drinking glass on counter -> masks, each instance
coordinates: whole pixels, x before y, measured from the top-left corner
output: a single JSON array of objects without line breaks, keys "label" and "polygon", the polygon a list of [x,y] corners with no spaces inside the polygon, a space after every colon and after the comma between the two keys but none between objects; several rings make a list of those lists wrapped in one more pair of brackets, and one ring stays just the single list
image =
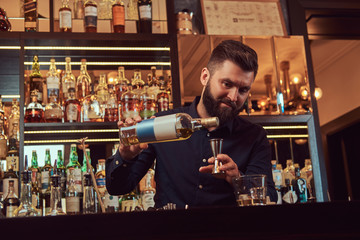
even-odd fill
[{"label": "drinking glass on counter", "polygon": [[247,206],[262,205],[266,205],[266,175],[256,174],[252,175],[243,175],[232,179],[234,191],[238,205],[239,206]]}]

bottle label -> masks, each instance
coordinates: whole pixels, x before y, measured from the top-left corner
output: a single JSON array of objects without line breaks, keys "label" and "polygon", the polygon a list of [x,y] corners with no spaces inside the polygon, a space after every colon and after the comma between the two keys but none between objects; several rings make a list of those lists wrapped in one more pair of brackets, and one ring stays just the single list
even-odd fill
[{"label": "bottle label", "polygon": [[298,198],[296,194],[293,190],[291,190],[289,191],[284,194],[282,199],[285,203],[292,204],[297,202]]},{"label": "bottle label", "polygon": [[154,207],[155,205],[154,198],[155,192],[151,191],[150,191],[148,192],[147,192],[143,194],[141,199],[142,205],[144,210],[148,210],[149,207]]},{"label": "bottle label", "polygon": [[67,10],[62,10],[62,12],[61,10],[59,14],[60,22],[59,20],[60,29],[63,28],[71,28],[72,26],[72,24],[71,19],[72,21],[71,11]]},{"label": "bottle label", "polygon": [[100,196],[104,196],[106,191],[106,182],[105,178],[100,177],[102,178],[97,178],[96,181],[96,183],[98,187],[99,193],[102,195]]},{"label": "bottle label", "polygon": [[115,6],[112,8],[113,18],[113,24],[114,26],[119,25],[124,26],[125,24],[125,11],[123,6]]},{"label": "bottle label", "polygon": [[2,178],[3,188],[3,194],[5,198],[9,190],[9,181],[12,180],[14,181],[14,191],[17,196],[19,196],[18,191],[18,179],[16,178],[4,178],[3,180]]},{"label": "bottle label", "polygon": [[66,197],[66,212],[68,212],[75,213],[80,212],[80,199],[77,195],[77,197]]},{"label": "bottle label", "polygon": [[6,158],[6,166],[10,166],[13,165],[13,170],[17,172],[18,170],[19,172],[19,157],[17,156],[9,156],[7,157]]},{"label": "bottle label", "polygon": [[121,203],[121,211],[126,212],[130,212],[134,210],[137,205],[138,207],[138,200],[136,199],[132,199],[134,200],[123,200]]},{"label": "bottle label", "polygon": [[14,211],[19,207],[15,205],[9,205],[11,206],[7,206],[6,209],[6,217],[15,217]]},{"label": "bottle label", "polygon": [[137,124],[136,127],[137,136],[140,142],[149,142],[166,140],[175,139],[177,138],[175,125],[176,123],[176,114],[172,114],[172,115],[163,116],[157,118],[144,120]]},{"label": "bottle label", "polygon": [[75,189],[78,193],[82,193],[83,192],[82,187],[82,172],[80,168],[76,168],[75,170],[74,168],[74,177],[75,185]]},{"label": "bottle label", "polygon": [[44,115],[45,119],[62,119],[62,111],[63,110],[54,108],[52,109],[46,109]]},{"label": "bottle label", "polygon": [[143,6],[139,6],[139,15],[140,19],[146,20],[150,20],[152,19],[151,12],[151,6],[149,5],[141,5]]},{"label": "bottle label", "polygon": [[41,191],[44,193],[46,191],[50,184],[50,172],[48,171],[43,171],[45,172],[41,172]]},{"label": "bottle label", "polygon": [[48,98],[52,92],[54,94],[58,97],[56,98],[59,99],[59,87],[60,89],[59,82],[59,78],[55,76],[49,76],[47,79],[47,92]]},{"label": "bottle label", "polygon": [[119,200],[118,196],[113,196],[107,193],[106,192],[104,199],[104,204],[105,208],[112,207],[116,208],[115,209],[115,211],[118,211],[119,207]]},{"label": "bottle label", "polygon": [[96,27],[97,25],[97,7],[91,6],[86,6],[84,10],[84,16],[85,14],[84,21],[85,27]]},{"label": "bottle label", "polygon": [[169,99],[162,97],[160,99],[159,97],[157,104],[158,102],[158,110],[159,112],[164,111],[170,110],[169,109]]},{"label": "bottle label", "polygon": [[276,170],[274,170],[273,173],[273,178],[275,185],[275,186],[279,188],[282,184],[282,173],[280,171]]},{"label": "bottle label", "polygon": [[78,117],[78,111],[77,111],[78,109],[76,104],[74,104],[70,103],[66,108],[67,120],[70,121],[77,121]]},{"label": "bottle label", "polygon": [[5,139],[0,139],[0,157],[1,159],[5,159],[7,154],[7,140]]}]

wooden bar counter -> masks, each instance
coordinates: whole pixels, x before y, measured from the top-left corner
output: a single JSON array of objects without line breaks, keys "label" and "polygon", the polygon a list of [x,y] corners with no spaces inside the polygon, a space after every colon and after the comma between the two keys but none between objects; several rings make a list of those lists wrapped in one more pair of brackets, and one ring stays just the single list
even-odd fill
[{"label": "wooden bar counter", "polygon": [[219,239],[274,239],[278,240],[287,239],[295,240],[300,239],[312,240],[327,239],[360,239],[360,202],[329,202],[327,203],[319,203],[292,205],[279,205],[244,207],[215,207],[174,210],[164,210],[141,212],[115,213],[68,216],[20,218],[10,218],[0,219],[0,229],[4,236],[14,236],[14,239],[67,239],[147,239],[167,240],[174,239]]}]

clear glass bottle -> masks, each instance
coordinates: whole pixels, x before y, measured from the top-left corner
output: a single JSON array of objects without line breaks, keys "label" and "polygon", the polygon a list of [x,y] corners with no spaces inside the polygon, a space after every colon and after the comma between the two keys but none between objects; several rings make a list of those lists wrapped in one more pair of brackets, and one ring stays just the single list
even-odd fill
[{"label": "clear glass bottle", "polygon": [[65,102],[64,107],[64,122],[80,122],[81,120],[81,105],[78,99],[75,98],[75,88],[69,88],[68,91],[68,98]]},{"label": "clear glass bottle", "polygon": [[82,193],[83,195],[82,186],[82,175],[81,166],[78,160],[78,156],[77,151],[76,144],[71,144],[70,151],[69,162],[66,167],[67,171],[66,173],[67,177],[67,185],[68,185],[70,180],[69,177],[69,170],[70,168],[74,168],[73,172],[74,178],[74,182],[76,191],[79,195],[82,200]]},{"label": "clear glass bottle", "polygon": [[103,122],[103,110],[99,100],[99,97],[95,93],[93,86],[92,85],[92,89],[91,94],[85,97],[82,103],[81,110],[81,116],[82,122]]},{"label": "clear glass bottle", "polygon": [[11,24],[8,19],[5,11],[3,8],[0,8],[0,32],[11,31]]},{"label": "clear glass bottle", "polygon": [[142,80],[141,74],[141,70],[139,69],[135,69],[134,71],[134,75],[133,79],[131,83],[133,88],[132,90],[137,94],[139,95],[141,94],[143,90],[145,85],[145,81]]},{"label": "clear glass bottle", "polygon": [[15,191],[15,184],[14,180],[10,180],[9,183],[8,190],[3,202],[3,212],[4,216],[9,217],[15,217],[14,211],[19,207],[20,203],[20,202]]},{"label": "clear glass bottle", "polygon": [[96,86],[95,91],[95,92],[98,97],[99,103],[103,106],[105,106],[107,102],[109,97],[109,93],[107,84],[106,79],[106,75],[104,74],[100,74],[99,84]]},{"label": "clear glass bottle", "polygon": [[156,191],[152,184],[154,175],[154,171],[153,169],[149,169],[147,173],[143,178],[142,181],[144,181],[144,185],[140,190],[141,202],[143,210],[148,210],[149,208],[153,208],[155,205],[154,198]]},{"label": "clear glass bottle", "polygon": [[134,118],[137,116],[139,116],[140,108],[140,100],[139,95],[135,93],[132,89],[132,86],[128,86],[128,90],[124,93],[122,94],[121,99],[121,120],[123,121],[127,118]]},{"label": "clear glass bottle", "polygon": [[116,94],[112,85],[109,85],[109,96],[106,106],[105,104],[105,109],[104,122],[117,122],[119,119],[119,105],[117,99]]},{"label": "clear glass bottle", "polygon": [[112,20],[113,32],[116,33],[125,33],[125,8],[124,4],[122,0],[116,0],[113,2],[112,9]]},{"label": "clear glass bottle", "polygon": [[157,110],[158,112],[167,111],[171,108],[169,108],[170,104],[170,97],[167,91],[166,90],[166,83],[163,76],[160,76],[159,79],[160,88],[158,94],[156,98],[157,106]]},{"label": "clear glass bottle", "polygon": [[43,93],[44,87],[44,80],[40,71],[40,67],[39,60],[37,55],[34,55],[33,59],[32,70],[31,74],[29,75],[30,91],[31,92],[35,90],[36,88],[37,92],[37,99],[40,104],[43,104],[43,102],[46,104]]},{"label": "clear glass bottle", "polygon": [[45,215],[49,216],[53,216],[64,215],[66,214],[63,209],[62,207],[61,192],[61,177],[57,172],[57,160],[55,160],[54,167],[54,173],[51,177],[51,195],[50,199],[51,203],[51,207],[50,211]]},{"label": "clear glass bottle", "polygon": [[157,112],[157,108],[156,104],[155,97],[154,93],[151,91],[149,91],[149,87],[146,83],[145,86],[141,94],[140,95],[140,115],[142,119],[148,119],[152,116]]},{"label": "clear glass bottle", "polygon": [[4,123],[5,118],[5,114],[2,113],[4,113],[1,101],[0,102],[0,114],[3,116],[0,116],[0,159],[5,159],[7,155],[7,151],[8,147],[7,146],[8,142],[8,138],[6,134],[5,133],[5,126],[4,128],[5,121]]},{"label": "clear glass bottle", "polygon": [[205,118],[193,118],[189,115],[185,113],[178,113],[159,117],[152,119],[144,120],[134,125],[120,128],[120,141],[125,145],[132,145],[140,143],[150,143],[172,141],[186,140],[191,136],[194,131],[199,130],[204,127],[206,128],[215,127],[219,127],[219,120],[217,117]]},{"label": "clear glass bottle", "polygon": [[62,5],[60,9],[59,10],[59,22],[60,32],[72,32],[72,11],[69,6],[69,0],[62,0]]},{"label": "clear glass bottle", "polygon": [[80,75],[78,76],[76,86],[76,97],[80,102],[83,101],[84,98],[90,94],[91,90],[91,78],[87,71],[86,59],[81,59]]},{"label": "clear glass bottle", "polygon": [[295,169],[294,164],[292,159],[288,159],[286,162],[286,167],[283,172],[284,172],[284,177],[285,179],[289,179],[291,183],[291,181],[295,178]]},{"label": "clear glass bottle", "polygon": [[69,216],[70,215],[80,214],[80,196],[76,182],[77,182],[75,174],[75,167],[71,167],[67,169],[67,173],[68,179],[66,194],[66,212]]},{"label": "clear glass bottle", "polygon": [[[9,125],[9,129],[8,131],[10,134],[13,133],[13,128],[14,124],[17,124],[18,128],[20,125],[20,112],[19,101],[16,100],[18,99],[13,99],[12,102],[11,111],[8,120]],[[19,127],[16,134],[19,136]]]},{"label": "clear glass bottle", "polygon": [[52,91],[49,96],[49,103],[45,106],[44,117],[45,122],[62,122],[63,118],[63,112],[62,108],[58,102],[57,95],[55,92],[56,91]]},{"label": "clear glass bottle", "polygon": [[85,32],[92,32],[96,33],[97,31],[97,24],[98,12],[97,3],[93,0],[87,0],[84,5],[84,26]]},{"label": "clear glass bottle", "polygon": [[49,70],[47,73],[46,83],[47,87],[47,95],[50,100],[50,94],[55,94],[56,96],[57,103],[60,103],[60,77],[55,64],[55,59],[53,58],[51,59],[50,60],[50,65]]},{"label": "clear glass bottle", "polygon": [[40,216],[40,212],[35,208],[33,207],[32,202],[32,190],[31,177],[32,173],[28,170],[27,165],[27,156],[25,156],[25,169],[21,174],[21,187],[20,206],[14,211],[14,215],[18,217]]},{"label": "clear glass bottle", "polygon": [[156,74],[156,67],[154,66],[151,67],[151,72],[148,77],[149,92],[150,92],[156,96],[157,96],[160,89],[159,82],[158,78]]},{"label": "clear glass bottle", "polygon": [[290,179],[286,178],[285,181],[285,185],[282,189],[282,203],[285,204],[292,204],[296,203],[298,199],[297,195],[294,190],[293,185],[291,183]]},{"label": "clear glass bottle", "polygon": [[[39,181],[40,183],[38,176],[40,176],[38,169],[35,171],[36,168],[32,167],[32,169],[28,168],[31,173],[31,192],[32,206],[38,211],[41,216],[42,214],[43,208],[41,200],[41,194],[39,186]],[[36,163],[37,165],[37,162]]]},{"label": "clear glass bottle", "polygon": [[65,72],[62,78],[62,93],[63,91],[62,101],[65,102],[69,97],[69,89],[72,88],[76,89],[76,79],[71,69],[71,59],[70,57],[66,57],[65,60],[66,61],[65,68]]},{"label": "clear glass bottle", "polygon": [[137,26],[137,32],[140,33],[152,33],[152,1],[150,0],[138,0],[138,10],[139,18]]},{"label": "clear glass bottle", "polygon": [[115,77],[115,89],[118,102],[122,101],[121,100],[121,97],[123,93],[125,93],[128,89],[129,84],[130,86],[130,82],[125,76],[125,70],[123,66],[119,66],[121,67],[118,67],[118,75],[116,79]]},{"label": "clear glass bottle", "polygon": [[83,207],[83,214],[88,214],[95,213],[95,195],[94,188],[93,188],[91,175],[89,173],[85,173],[87,174],[84,174],[84,188]]},{"label": "clear glass bottle", "polygon": [[39,30],[38,23],[38,17],[37,4],[37,0],[24,0],[24,22],[25,32],[36,32]]},{"label": "clear glass bottle", "polygon": [[43,106],[37,101],[38,96],[36,88],[35,90],[31,92],[30,97],[31,97],[31,101],[26,108],[24,118],[24,122],[27,123],[40,122],[44,122],[44,113]]}]

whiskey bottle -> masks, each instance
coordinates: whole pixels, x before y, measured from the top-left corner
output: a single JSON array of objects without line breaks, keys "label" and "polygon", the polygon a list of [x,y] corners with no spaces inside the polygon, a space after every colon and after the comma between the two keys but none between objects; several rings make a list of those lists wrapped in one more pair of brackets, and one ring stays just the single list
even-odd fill
[{"label": "whiskey bottle", "polygon": [[78,155],[77,153],[76,144],[71,144],[70,151],[69,162],[66,167],[67,171],[66,170],[67,180],[67,185],[71,184],[70,183],[70,168],[73,168],[72,172],[73,176],[73,182],[76,192],[80,197],[82,201],[83,192],[82,189],[82,175],[81,166],[78,160]]},{"label": "whiskey bottle", "polygon": [[130,86],[130,82],[125,76],[125,70],[123,66],[119,66],[121,67],[118,67],[118,75],[116,79],[115,77],[115,89],[118,102],[122,101],[121,100],[121,97],[123,93],[125,93],[128,89],[129,84]]},{"label": "whiskey bottle", "polygon": [[139,18],[137,27],[138,33],[152,33],[152,1],[150,0],[138,0],[138,10]]},{"label": "whiskey bottle", "polygon": [[145,81],[142,80],[141,74],[141,70],[139,69],[135,69],[134,71],[134,75],[133,79],[131,83],[133,88],[132,90],[137,94],[139,95],[141,94],[143,90],[145,85]]},{"label": "whiskey bottle", "polygon": [[14,215],[18,217],[40,216],[40,212],[32,205],[32,196],[31,171],[28,170],[27,157],[26,155],[25,157],[25,169],[21,174],[21,187],[20,206],[14,211]]},{"label": "whiskey bottle", "polygon": [[16,135],[19,136],[19,132],[20,116],[20,112],[19,101],[16,100],[18,99],[13,99],[12,101],[11,112],[9,118],[8,117],[9,128],[8,132],[11,134],[12,133],[14,133],[13,128],[15,126],[17,126],[18,127]]},{"label": "whiskey bottle", "polygon": [[90,95],[86,96],[83,100],[81,107],[81,116],[82,122],[103,122],[103,109],[100,103],[98,95],[96,95],[92,84],[92,90]]},{"label": "whiskey bottle", "polygon": [[89,173],[85,173],[87,174],[84,174],[84,187],[83,206],[83,214],[88,214],[95,213],[95,195],[94,188],[93,188],[91,175]]},{"label": "whiskey bottle", "polygon": [[122,94],[121,99],[121,120],[123,121],[127,118],[133,118],[137,116],[139,116],[140,108],[140,100],[138,94],[137,94],[132,90],[132,86],[128,86],[128,90],[124,93]]},{"label": "whiskey bottle", "polygon": [[148,75],[148,79],[149,91],[150,92],[156,97],[157,96],[160,89],[159,82],[158,78],[156,74],[156,68],[157,67],[153,66],[151,68],[151,74]]},{"label": "whiskey bottle", "polygon": [[18,176],[14,170],[13,169],[13,165],[9,165],[8,167],[7,165],[7,170],[4,175],[4,177],[2,180],[3,187],[3,191],[4,195],[9,192],[10,180],[11,182],[12,180],[14,189],[13,190],[17,197],[18,195]]},{"label": "whiskey bottle", "polygon": [[159,79],[160,88],[156,98],[157,108],[157,110],[158,112],[167,111],[169,110],[170,100],[170,98],[168,93],[166,90],[166,83],[163,76],[160,76]]},{"label": "whiskey bottle", "polygon": [[149,169],[147,173],[143,178],[142,181],[144,181],[144,187],[140,189],[141,202],[143,210],[148,210],[149,208],[153,208],[155,205],[154,198],[156,191],[152,184],[153,179],[154,175],[154,171],[153,169]]},{"label": "whiskey bottle", "polygon": [[76,97],[80,102],[83,101],[84,98],[90,94],[91,80],[90,76],[87,71],[86,59],[81,59],[80,75],[78,76],[76,84]]},{"label": "whiskey bottle", "polygon": [[62,88],[63,94],[62,99],[64,103],[68,98],[69,96],[68,90],[71,88],[76,88],[76,81],[75,77],[72,72],[71,67],[71,59],[70,57],[66,57],[65,59],[66,63],[65,68],[65,74],[63,75],[62,82]]},{"label": "whiskey bottle", "polygon": [[152,116],[157,112],[156,105],[156,103],[154,93],[149,91],[149,88],[147,84],[145,84],[145,86],[141,94],[140,95],[140,115],[142,119],[148,119]]},{"label": "whiskey bottle", "polygon": [[44,116],[45,122],[51,123],[52,122],[62,122],[63,116],[63,112],[62,107],[58,104],[57,95],[54,91],[52,91],[49,96],[49,101],[50,101],[45,107]]},{"label": "whiskey bottle", "polygon": [[75,97],[75,88],[69,88],[68,91],[68,98],[65,102],[64,107],[65,112],[64,113],[64,122],[80,122],[81,120],[81,105],[79,101]]},{"label": "whiskey bottle", "polygon": [[193,132],[202,128],[219,127],[219,120],[217,117],[205,118],[193,118],[189,115],[185,113],[177,113],[150,119],[144,120],[134,125],[120,128],[120,142],[127,146],[136,144],[141,143],[151,143],[173,141],[185,140],[191,137]]},{"label": "whiskey bottle", "polygon": [[106,106],[105,104],[105,109],[104,122],[117,122],[119,119],[119,106],[115,92],[113,87],[111,86],[113,85],[109,85],[109,96]]},{"label": "whiskey bottle", "polygon": [[24,18],[25,32],[35,32],[39,30],[38,25],[38,19],[37,4],[37,0],[24,0]]},{"label": "whiskey bottle", "polygon": [[41,74],[40,69],[39,60],[37,55],[36,54],[33,58],[32,72],[31,73],[29,76],[30,84],[30,92],[34,91],[36,88],[37,92],[37,99],[40,104],[42,104],[44,99],[43,90],[44,81]]},{"label": "whiskey bottle", "polygon": [[7,17],[5,10],[2,8],[0,8],[0,31],[11,31],[11,24]]},{"label": "whiskey bottle", "polygon": [[51,94],[55,94],[56,96],[57,103],[61,102],[60,101],[60,79],[59,74],[57,71],[54,58],[53,57],[50,61],[50,65],[49,70],[47,73],[46,83],[47,87],[47,95],[49,99],[50,97]]},{"label": "whiskey bottle", "polygon": [[97,31],[97,20],[98,14],[97,3],[93,0],[87,0],[84,5],[84,26],[85,32],[92,32],[96,33]]},{"label": "whiskey bottle", "polygon": [[59,174],[58,176],[57,169],[57,160],[55,160],[54,167],[53,166],[54,172],[54,173],[51,177],[51,194],[50,198],[51,204],[50,203],[51,208],[49,212],[45,215],[49,216],[53,216],[64,215],[66,214],[63,209],[62,207],[61,192],[61,178]]},{"label": "whiskey bottle", "polygon": [[60,32],[72,32],[72,12],[69,6],[69,0],[62,0],[62,6],[59,10],[59,18]]},{"label": "whiskey bottle", "polygon": [[112,6],[112,18],[113,32],[116,33],[125,33],[125,8],[124,4],[122,0],[115,0]]},{"label": "whiskey bottle", "polygon": [[51,176],[53,172],[53,168],[51,164],[51,160],[50,149],[46,149],[45,152],[45,164],[41,169],[41,193],[44,194],[49,187],[50,183],[50,176]]},{"label": "whiskey bottle", "polygon": [[106,104],[109,97],[108,87],[106,81],[106,75],[104,74],[100,74],[99,84],[96,86],[95,91],[95,92],[98,97],[99,102],[102,107]]},{"label": "whiskey bottle", "polygon": [[297,167],[295,167],[295,179],[292,180],[292,184],[294,187],[294,189],[298,197],[298,202],[301,203],[306,203],[308,200],[308,193],[306,180],[300,176],[300,169],[297,165]]},{"label": "whiskey bottle", "polygon": [[7,194],[3,202],[3,212],[4,216],[9,217],[15,217],[14,211],[19,207],[20,203],[20,202],[15,191],[15,184],[14,180],[10,180],[8,183],[9,185],[7,190]]},{"label": "whiskey bottle", "polygon": [[5,129],[4,127],[5,121],[5,117],[3,113],[4,113],[1,100],[0,101],[0,115],[3,115],[1,116],[0,117],[0,159],[5,159],[7,155],[7,151],[8,147],[7,148],[8,142],[8,138],[5,133]]},{"label": "whiskey bottle", "polygon": [[96,182],[98,189],[99,192],[102,198],[103,196],[104,198],[106,190],[105,173],[105,159],[99,159],[98,161],[96,174],[95,175]]},{"label": "whiskey bottle", "polygon": [[6,164],[7,166],[11,166],[13,167],[13,171],[17,174],[15,175],[19,175],[19,151],[17,146],[18,142],[18,139],[13,135],[9,140],[9,146],[7,155],[6,160]]},{"label": "whiskey bottle", "polygon": [[66,212],[69,216],[70,215],[80,214],[80,196],[76,182],[77,181],[75,175],[75,168],[71,167],[67,169],[67,173],[68,179],[66,194]]},{"label": "whiskey bottle", "polygon": [[39,122],[44,122],[44,111],[42,105],[37,101],[38,95],[38,91],[36,88],[35,90],[31,92],[31,101],[26,108],[24,118],[24,122],[27,123],[31,123],[36,122],[41,123]]},{"label": "whiskey bottle", "polygon": [[292,159],[288,159],[286,162],[286,168],[284,170],[284,178],[286,179],[290,179],[290,183],[295,177],[295,169],[294,164]]}]

